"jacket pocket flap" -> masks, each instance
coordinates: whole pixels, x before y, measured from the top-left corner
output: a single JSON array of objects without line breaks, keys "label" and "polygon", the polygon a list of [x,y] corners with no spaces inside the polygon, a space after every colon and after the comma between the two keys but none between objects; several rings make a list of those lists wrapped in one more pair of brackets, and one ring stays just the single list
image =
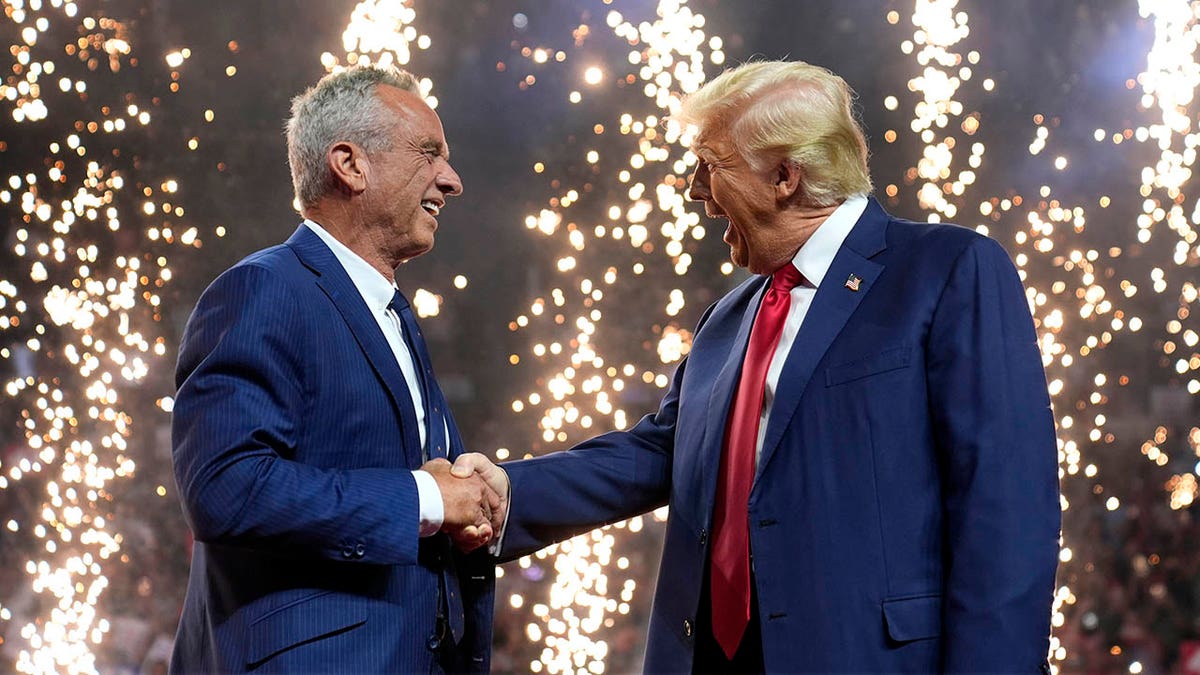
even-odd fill
[{"label": "jacket pocket flap", "polygon": [[910,362],[912,349],[907,345],[901,345],[864,358],[828,367],[826,371],[826,386],[832,386],[867,377],[876,374],[907,367]]},{"label": "jacket pocket flap", "polygon": [[942,597],[938,595],[925,596],[883,601],[883,611],[888,633],[892,640],[899,642],[905,642],[935,637],[941,634],[942,614]]},{"label": "jacket pocket flap", "polygon": [[248,668],[253,668],[274,656],[290,648],[359,626],[367,620],[365,609],[355,608],[346,603],[337,603],[332,607],[313,601],[331,594],[327,591],[302,597],[274,609],[250,622],[245,628],[245,663]]}]

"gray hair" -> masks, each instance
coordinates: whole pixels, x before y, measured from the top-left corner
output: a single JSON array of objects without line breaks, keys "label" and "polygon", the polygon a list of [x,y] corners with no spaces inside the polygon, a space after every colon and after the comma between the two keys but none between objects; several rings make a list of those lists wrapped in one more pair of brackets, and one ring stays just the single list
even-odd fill
[{"label": "gray hair", "polygon": [[385,85],[420,94],[418,80],[410,73],[393,66],[356,66],[324,76],[318,83],[293,99],[290,118],[286,126],[288,157],[296,197],[302,206],[311,206],[326,194],[332,186],[332,175],[326,160],[326,154],[330,146],[339,141],[347,141],[357,144],[368,152],[390,149],[392,121],[390,112],[376,94],[376,86]]}]

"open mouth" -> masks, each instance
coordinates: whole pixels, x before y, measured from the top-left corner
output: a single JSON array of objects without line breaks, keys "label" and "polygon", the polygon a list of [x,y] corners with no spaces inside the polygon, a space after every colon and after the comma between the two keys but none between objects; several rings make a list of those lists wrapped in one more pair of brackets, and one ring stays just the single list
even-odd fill
[{"label": "open mouth", "polygon": [[729,221],[729,216],[713,203],[710,202],[705,204],[705,214],[711,218],[723,218]]},{"label": "open mouth", "polygon": [[423,200],[420,205],[427,212],[435,217],[439,215],[441,207],[440,203],[430,200]]}]

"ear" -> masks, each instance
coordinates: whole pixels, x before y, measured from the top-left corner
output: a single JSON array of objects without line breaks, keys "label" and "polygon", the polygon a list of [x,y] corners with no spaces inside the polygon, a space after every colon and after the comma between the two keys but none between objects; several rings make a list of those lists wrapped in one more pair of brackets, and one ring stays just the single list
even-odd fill
[{"label": "ear", "polygon": [[363,148],[349,141],[340,141],[333,144],[327,151],[326,158],[331,174],[333,184],[338,191],[347,196],[358,195],[366,189],[370,170],[369,161]]},{"label": "ear", "polygon": [[777,166],[773,177],[774,181],[773,185],[776,199],[782,202],[790,201],[793,197],[799,193],[803,175],[801,167],[796,163],[788,159],[783,159]]}]

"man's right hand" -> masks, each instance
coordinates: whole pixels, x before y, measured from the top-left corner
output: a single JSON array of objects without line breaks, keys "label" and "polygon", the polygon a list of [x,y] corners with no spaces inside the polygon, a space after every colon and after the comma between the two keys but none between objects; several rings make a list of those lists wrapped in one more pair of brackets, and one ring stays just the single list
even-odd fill
[{"label": "man's right hand", "polygon": [[442,497],[444,510],[442,531],[447,532],[461,550],[468,552],[488,543],[493,535],[492,520],[494,511],[498,511],[502,503],[501,497],[477,474],[460,477],[451,474],[452,463],[439,457],[424,464],[420,468],[434,477]]},{"label": "man's right hand", "polygon": [[493,507],[491,521],[493,537],[498,537],[502,534],[504,524],[507,518],[510,483],[506,472],[481,453],[464,453],[457,457],[453,466],[452,473],[457,476],[468,476],[473,473],[482,478],[501,499],[499,508]]}]

